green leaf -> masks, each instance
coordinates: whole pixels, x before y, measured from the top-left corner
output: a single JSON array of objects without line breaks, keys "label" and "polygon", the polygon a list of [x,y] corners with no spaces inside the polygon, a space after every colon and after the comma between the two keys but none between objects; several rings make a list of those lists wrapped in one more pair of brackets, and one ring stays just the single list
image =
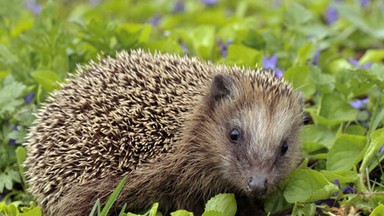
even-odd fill
[{"label": "green leaf", "polygon": [[284,74],[284,79],[291,83],[292,84],[294,88],[298,89],[304,93],[307,97],[315,93],[316,89],[316,87],[309,81],[310,69],[308,66],[293,66],[286,70]]},{"label": "green leaf", "polygon": [[226,215],[222,212],[213,210],[208,210],[210,211],[205,211],[202,216],[224,216]]},{"label": "green leaf", "polygon": [[228,54],[227,59],[231,60],[237,64],[241,64],[246,65],[253,68],[255,67],[258,60],[259,59],[261,59],[261,55],[262,56],[260,52],[254,49],[241,45],[230,45],[228,48]]},{"label": "green leaf", "polygon": [[[234,216],[236,213],[237,209],[237,205],[236,200],[234,194],[218,194],[212,198],[206,203],[205,208],[205,212],[211,211],[215,211],[220,212],[225,216]],[[205,214],[202,215],[206,216]]]},{"label": "green leaf", "polygon": [[23,180],[23,181],[25,185],[26,180],[24,175],[25,171],[25,168],[24,170],[23,164],[26,158],[27,153],[24,147],[19,147],[21,146],[17,147],[16,152],[17,162],[20,174]]},{"label": "green leaf", "polygon": [[293,27],[297,27],[309,21],[312,17],[312,13],[304,7],[301,5],[296,3],[292,3],[285,11],[285,24],[290,27],[293,26]]},{"label": "green leaf", "polygon": [[267,196],[264,203],[264,207],[265,211],[273,214],[290,208],[292,205],[286,201],[285,197],[283,195],[284,190],[283,189],[279,187],[267,195]]},{"label": "green leaf", "polygon": [[44,90],[48,91],[48,92],[59,88],[58,84],[57,82],[59,81],[59,77],[55,72],[48,70],[38,70],[31,73],[32,77],[42,86]]},{"label": "green leaf", "polygon": [[343,170],[339,171],[332,171],[322,170],[320,171],[328,181],[332,182],[336,179],[338,179],[339,183],[348,183],[353,182],[357,180],[357,173],[354,171]]},{"label": "green leaf", "polygon": [[359,9],[350,5],[344,4],[336,4],[336,9],[337,7],[339,14],[340,12],[340,16],[347,20],[353,25],[360,29],[361,30],[366,33],[372,34],[373,36],[374,32],[369,25],[364,19]]},{"label": "green leaf", "polygon": [[362,163],[360,167],[360,172],[363,173],[366,168],[372,161],[377,159],[378,158],[378,154],[380,150],[380,149],[384,144],[384,127],[373,132],[370,138],[370,143],[369,143],[367,151],[365,153]]},{"label": "green leaf", "polygon": [[201,57],[205,59],[209,59],[212,58],[213,45],[214,45],[215,30],[214,27],[210,26],[201,26],[192,30],[190,35],[192,40],[194,51]]},{"label": "green leaf", "polygon": [[359,61],[360,65],[366,64],[366,63],[370,62],[381,63],[383,61],[384,57],[384,49],[368,49],[370,50],[366,50],[366,51],[362,57],[361,57]]},{"label": "green leaf", "polygon": [[0,89],[0,115],[1,113],[5,113],[7,112],[12,113],[16,111],[17,107],[23,104],[23,100],[18,99],[23,95],[23,93],[26,88],[27,87],[23,84],[14,80],[15,79],[11,76],[7,76],[4,80],[3,82],[4,84],[3,88]]},{"label": "green leaf", "polygon": [[311,53],[313,49],[313,45],[310,43],[306,43],[308,44],[305,44],[299,49],[297,57],[294,63],[294,65],[296,65],[300,66],[305,65],[305,64],[310,56]]},{"label": "green leaf", "polygon": [[327,159],[327,170],[333,171],[344,170],[349,170],[361,160],[361,155],[367,142],[367,138],[363,136],[352,135],[346,134],[341,134],[336,138],[335,142],[332,147],[329,151]]},{"label": "green leaf", "polygon": [[314,216],[316,212],[316,204],[312,203],[310,203],[302,204],[300,203],[295,205],[293,210],[291,214],[291,215],[300,216]]},{"label": "green leaf", "polygon": [[[120,193],[126,181],[127,177],[124,177],[120,182],[112,194],[111,194],[106,203],[100,214],[103,215],[107,215],[113,204],[116,200]],[[156,210],[157,212],[157,209]]]},{"label": "green leaf", "polygon": [[314,143],[317,143],[328,149],[331,148],[332,145],[334,141],[336,135],[336,131],[332,131],[332,130],[324,126],[320,125],[305,125],[302,130],[301,139],[304,145],[310,145]]},{"label": "green leaf", "polygon": [[42,211],[41,207],[37,206],[36,206],[25,212],[20,214],[20,216],[42,216]]},{"label": "green leaf", "polygon": [[338,187],[334,184],[330,183],[324,176],[324,175],[317,171],[308,169],[301,169],[297,170],[289,180],[288,184],[284,192],[284,196],[286,200],[290,203],[301,202],[313,202],[331,197],[334,193],[338,191]]},{"label": "green leaf", "polygon": [[358,113],[359,112],[355,109],[349,104],[341,98],[335,94],[326,94],[322,96],[321,103],[320,113],[319,114],[325,118],[334,121],[353,121],[355,120]]},{"label": "green leaf", "polygon": [[370,215],[371,216],[384,216],[384,205],[382,204],[381,204],[375,208]]},{"label": "green leaf", "polygon": [[179,210],[174,212],[173,212],[169,215],[174,216],[193,216],[193,213],[191,212],[189,212],[185,210]]}]

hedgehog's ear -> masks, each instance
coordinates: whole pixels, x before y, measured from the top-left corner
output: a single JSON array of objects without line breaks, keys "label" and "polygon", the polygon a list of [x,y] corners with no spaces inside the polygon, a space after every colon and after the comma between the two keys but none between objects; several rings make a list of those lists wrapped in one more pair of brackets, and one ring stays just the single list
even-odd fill
[{"label": "hedgehog's ear", "polygon": [[217,102],[223,99],[231,96],[234,83],[233,79],[230,76],[222,74],[219,74],[214,77],[210,88],[209,95],[209,103],[211,107],[214,107]]}]

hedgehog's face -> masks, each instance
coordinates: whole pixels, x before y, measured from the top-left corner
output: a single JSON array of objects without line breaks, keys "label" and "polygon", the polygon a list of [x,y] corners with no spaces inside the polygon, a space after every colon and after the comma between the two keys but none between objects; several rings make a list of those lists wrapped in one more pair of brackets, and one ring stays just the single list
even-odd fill
[{"label": "hedgehog's face", "polygon": [[287,84],[282,84],[277,80],[269,80],[271,86],[276,85],[275,87],[282,90],[279,94],[270,86],[264,86],[262,92],[256,86],[252,76],[232,78],[226,75],[217,75],[212,82],[209,98],[209,105],[212,109],[212,120],[220,126],[213,135],[215,149],[221,149],[217,152],[221,157],[220,165],[221,165],[223,177],[232,185],[243,192],[262,197],[269,191],[296,166],[299,153],[298,135],[302,121],[302,102],[297,92],[290,91],[288,95],[283,92],[288,90],[282,88]]}]

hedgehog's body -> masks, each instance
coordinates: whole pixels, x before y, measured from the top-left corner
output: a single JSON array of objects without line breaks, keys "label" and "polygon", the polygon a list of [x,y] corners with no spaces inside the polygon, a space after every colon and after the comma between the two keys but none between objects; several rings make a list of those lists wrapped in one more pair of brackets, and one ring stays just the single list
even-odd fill
[{"label": "hedgehog's body", "polygon": [[201,214],[205,203],[210,197],[223,192],[235,192],[239,205],[239,212],[245,214],[253,211],[254,206],[250,200],[267,192],[295,166],[298,151],[297,136],[301,122],[301,103],[299,95],[286,83],[276,79],[267,72],[246,70],[235,67],[217,66],[184,57],[157,54],[153,56],[141,51],[135,51],[130,54],[123,52],[118,54],[116,59],[107,58],[82,69],[81,73],[71,79],[52,95],[46,106],[38,115],[27,144],[28,155],[26,163],[29,168],[27,175],[31,193],[48,215],[82,215],[88,213],[97,198],[105,199],[123,177],[127,175],[127,180],[117,204],[127,203],[127,209],[132,211],[148,208],[153,202],[160,202],[160,208],[166,212],[182,208]]}]

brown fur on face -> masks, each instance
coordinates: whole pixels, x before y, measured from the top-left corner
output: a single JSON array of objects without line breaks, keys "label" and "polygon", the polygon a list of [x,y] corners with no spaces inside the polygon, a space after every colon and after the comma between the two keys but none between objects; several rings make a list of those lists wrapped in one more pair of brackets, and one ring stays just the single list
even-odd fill
[{"label": "brown fur on face", "polygon": [[[132,211],[148,208],[155,202],[159,202],[161,210],[168,212],[178,209],[186,209],[200,215],[208,199],[217,194],[227,192],[235,193],[240,203],[249,212],[257,211],[248,198],[258,197],[271,190],[296,164],[298,152],[297,136],[301,123],[302,102],[299,94],[286,83],[273,77],[271,73],[261,70],[252,71],[247,69],[215,65],[190,58],[159,54],[151,55],[139,50],[131,53],[120,52],[115,59],[107,58],[80,69],[80,74],[71,78],[61,89],[53,94],[46,105],[39,113],[26,145],[28,152],[26,164],[29,168],[27,174],[30,191],[47,215],[86,215],[98,197],[104,200],[115,188],[120,180],[126,175],[127,181],[115,207],[127,204],[127,210]],[[235,142],[230,140],[232,129],[240,130],[241,137]],[[289,146],[285,154],[281,154],[284,141]],[[239,208],[239,215],[246,211]],[[260,183],[260,179],[269,181]]]}]

